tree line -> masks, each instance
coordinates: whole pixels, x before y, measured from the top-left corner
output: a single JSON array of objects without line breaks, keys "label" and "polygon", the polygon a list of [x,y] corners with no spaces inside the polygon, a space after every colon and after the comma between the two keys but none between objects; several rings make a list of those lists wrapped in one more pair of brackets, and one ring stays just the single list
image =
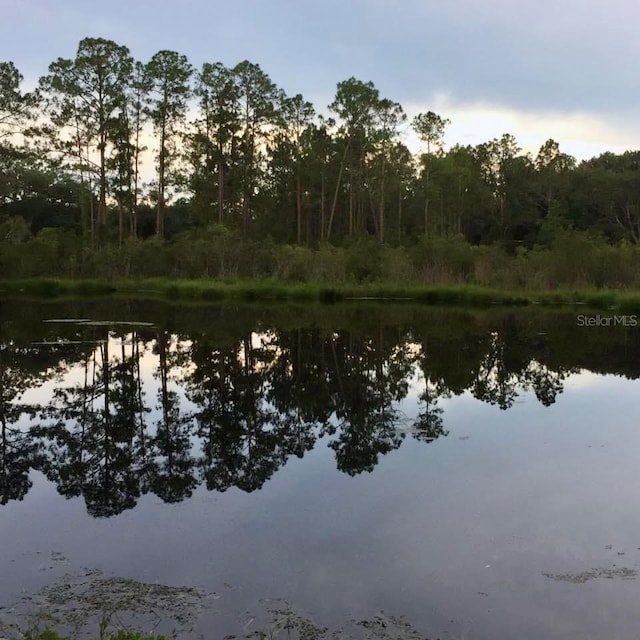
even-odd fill
[{"label": "tree line", "polygon": [[[407,245],[425,237],[462,236],[471,244],[497,244],[510,251],[549,243],[547,219],[562,227],[599,232],[610,243],[640,244],[640,152],[607,153],[579,163],[550,138],[534,156],[524,153],[510,133],[476,146],[455,144],[446,151],[442,142],[449,119],[430,110],[409,119],[400,103],[382,96],[373,83],[351,78],[340,82],[325,116],[301,95],[288,96],[259,65],[245,60],[232,67],[207,61],[198,70],[180,53],[162,49],[147,62],[135,61],[127,47],[100,37],[81,40],[74,58],[54,60],[34,91],[24,91],[22,75],[12,62],[0,62],[0,222],[4,221],[0,241],[11,241],[52,228],[72,232],[90,247],[153,237],[164,240],[201,227],[232,229],[243,237],[316,248],[324,243],[344,245],[364,235],[389,245]],[[410,128],[422,142],[422,151],[412,154],[404,140]]]}]

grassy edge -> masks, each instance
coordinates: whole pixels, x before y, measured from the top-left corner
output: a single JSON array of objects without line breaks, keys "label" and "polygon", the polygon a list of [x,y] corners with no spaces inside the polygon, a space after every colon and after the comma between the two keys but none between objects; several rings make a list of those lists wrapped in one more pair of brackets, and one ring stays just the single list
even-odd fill
[{"label": "grassy edge", "polygon": [[423,285],[388,283],[336,284],[320,283],[293,283],[270,279],[242,280],[188,279],[123,279],[111,281],[100,280],[40,279],[0,281],[0,297],[101,297],[117,294],[146,298],[161,297],[179,301],[215,301],[230,300],[241,301],[282,300],[332,303],[355,299],[381,299],[400,303],[407,302],[440,305],[487,306],[493,305],[518,306],[537,304],[546,306],[579,304],[598,309],[616,309],[622,311],[640,311],[640,293],[616,290],[596,290],[510,291],[472,285]]}]

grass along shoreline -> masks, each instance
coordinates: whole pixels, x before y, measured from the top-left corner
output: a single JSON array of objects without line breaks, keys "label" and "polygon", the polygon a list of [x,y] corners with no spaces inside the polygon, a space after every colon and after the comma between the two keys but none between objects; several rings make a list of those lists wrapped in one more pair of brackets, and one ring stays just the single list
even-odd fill
[{"label": "grass along shoreline", "polygon": [[177,301],[265,301],[282,300],[330,303],[359,299],[389,300],[399,304],[406,302],[436,305],[480,306],[499,305],[507,306],[546,305],[583,305],[599,309],[615,309],[621,311],[640,311],[640,292],[607,289],[531,291],[527,290],[511,291],[472,285],[424,285],[376,282],[353,284],[309,283],[294,283],[273,279],[233,280],[201,279],[170,279],[164,278],[103,280],[43,278],[0,281],[0,298],[25,297],[47,298],[66,297],[103,297],[112,295],[148,298],[161,298]]}]

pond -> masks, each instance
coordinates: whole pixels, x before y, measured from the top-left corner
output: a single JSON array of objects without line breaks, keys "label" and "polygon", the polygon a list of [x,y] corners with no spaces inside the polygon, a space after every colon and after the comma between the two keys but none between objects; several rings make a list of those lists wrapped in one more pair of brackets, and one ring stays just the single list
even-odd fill
[{"label": "pond", "polygon": [[249,637],[326,638],[637,638],[640,556],[639,466],[640,332],[632,323],[583,321],[588,312],[574,308],[473,311],[370,302],[324,306],[263,305],[179,306],[142,299],[98,302],[5,302],[0,303],[0,626],[7,636],[36,613],[77,629],[106,617],[114,625],[135,621],[144,628],[206,638]]}]

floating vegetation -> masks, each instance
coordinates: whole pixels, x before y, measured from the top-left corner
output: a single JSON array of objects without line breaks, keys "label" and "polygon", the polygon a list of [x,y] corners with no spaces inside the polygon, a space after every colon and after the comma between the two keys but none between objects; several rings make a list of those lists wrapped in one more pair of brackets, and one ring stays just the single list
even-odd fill
[{"label": "floating vegetation", "polygon": [[94,320],[90,318],[55,318],[51,319],[46,319],[41,322],[51,324],[73,324],[85,326],[139,326],[150,327],[154,326],[154,323],[145,321],[132,321],[110,320]]},{"label": "floating vegetation", "polygon": [[556,581],[569,582],[575,584],[583,584],[591,580],[600,578],[611,579],[617,578],[625,580],[635,579],[638,573],[638,570],[622,567],[614,567],[610,568],[596,568],[580,573],[573,573],[555,574],[543,572],[544,576]]},{"label": "floating vegetation", "polygon": [[393,616],[379,615],[370,620],[359,621],[354,623],[354,628],[359,628],[361,634],[352,638],[360,638],[363,640],[426,640],[425,636],[416,631],[409,623],[402,618]]},{"label": "floating vegetation", "polygon": [[[25,596],[21,599],[28,602],[32,610],[22,616],[27,621],[22,623],[9,622],[0,616],[0,638],[10,640],[157,640],[168,638],[194,637],[194,621],[204,609],[206,601],[217,596],[193,588],[144,583],[121,577],[105,577],[99,570],[86,570],[80,573],[65,576],[61,581],[40,591],[36,596]],[[340,628],[334,629],[318,625],[309,614],[295,609],[282,599],[262,599],[260,603],[261,613],[255,615],[248,612],[244,621],[238,620],[238,633],[224,638],[239,640],[428,640],[425,636],[417,631],[402,617],[390,616],[382,613],[366,620],[351,620]],[[180,624],[179,628],[173,627],[168,635],[158,635],[158,626],[169,621]],[[207,630],[199,630],[198,637],[207,637]]]},{"label": "floating vegetation", "polygon": [[264,625],[260,625],[260,629],[251,631],[251,627],[255,626],[256,618],[251,616],[243,626],[247,639],[272,640],[282,637],[293,640],[326,640],[328,629],[316,625],[307,614],[295,611],[284,601],[280,601],[281,605],[268,608],[268,616],[270,620]]},{"label": "floating vegetation", "polygon": [[[162,584],[146,583],[123,577],[106,577],[101,571],[88,569],[79,573],[67,574],[58,582],[43,589],[35,595],[26,595],[22,597],[23,606],[12,609],[28,621],[26,628],[62,628],[72,639],[94,635],[94,629],[100,629],[100,637],[104,637],[105,632],[131,628],[156,629],[159,625],[172,626],[174,634],[192,632],[194,624],[211,594],[191,587],[175,587]],[[7,636],[7,630],[21,628],[26,626],[1,621],[0,630]],[[29,607],[29,612],[20,613],[25,604]],[[62,560],[57,555],[53,560]]]},{"label": "floating vegetation", "polygon": [[80,320],[75,323],[83,326],[104,327],[118,326],[147,327],[153,327],[154,323],[150,322],[140,321],[116,321],[94,320]]},{"label": "floating vegetation", "polygon": [[[245,634],[244,638],[254,640],[408,640],[427,640],[425,636],[414,629],[407,621],[400,617],[389,616],[382,613],[366,620],[352,620],[341,628],[331,630],[314,622],[308,613],[295,610],[285,600],[276,601],[277,605],[267,608],[269,622],[263,625],[256,624],[257,617],[250,617],[244,627]],[[251,631],[252,626],[260,627]]]}]

